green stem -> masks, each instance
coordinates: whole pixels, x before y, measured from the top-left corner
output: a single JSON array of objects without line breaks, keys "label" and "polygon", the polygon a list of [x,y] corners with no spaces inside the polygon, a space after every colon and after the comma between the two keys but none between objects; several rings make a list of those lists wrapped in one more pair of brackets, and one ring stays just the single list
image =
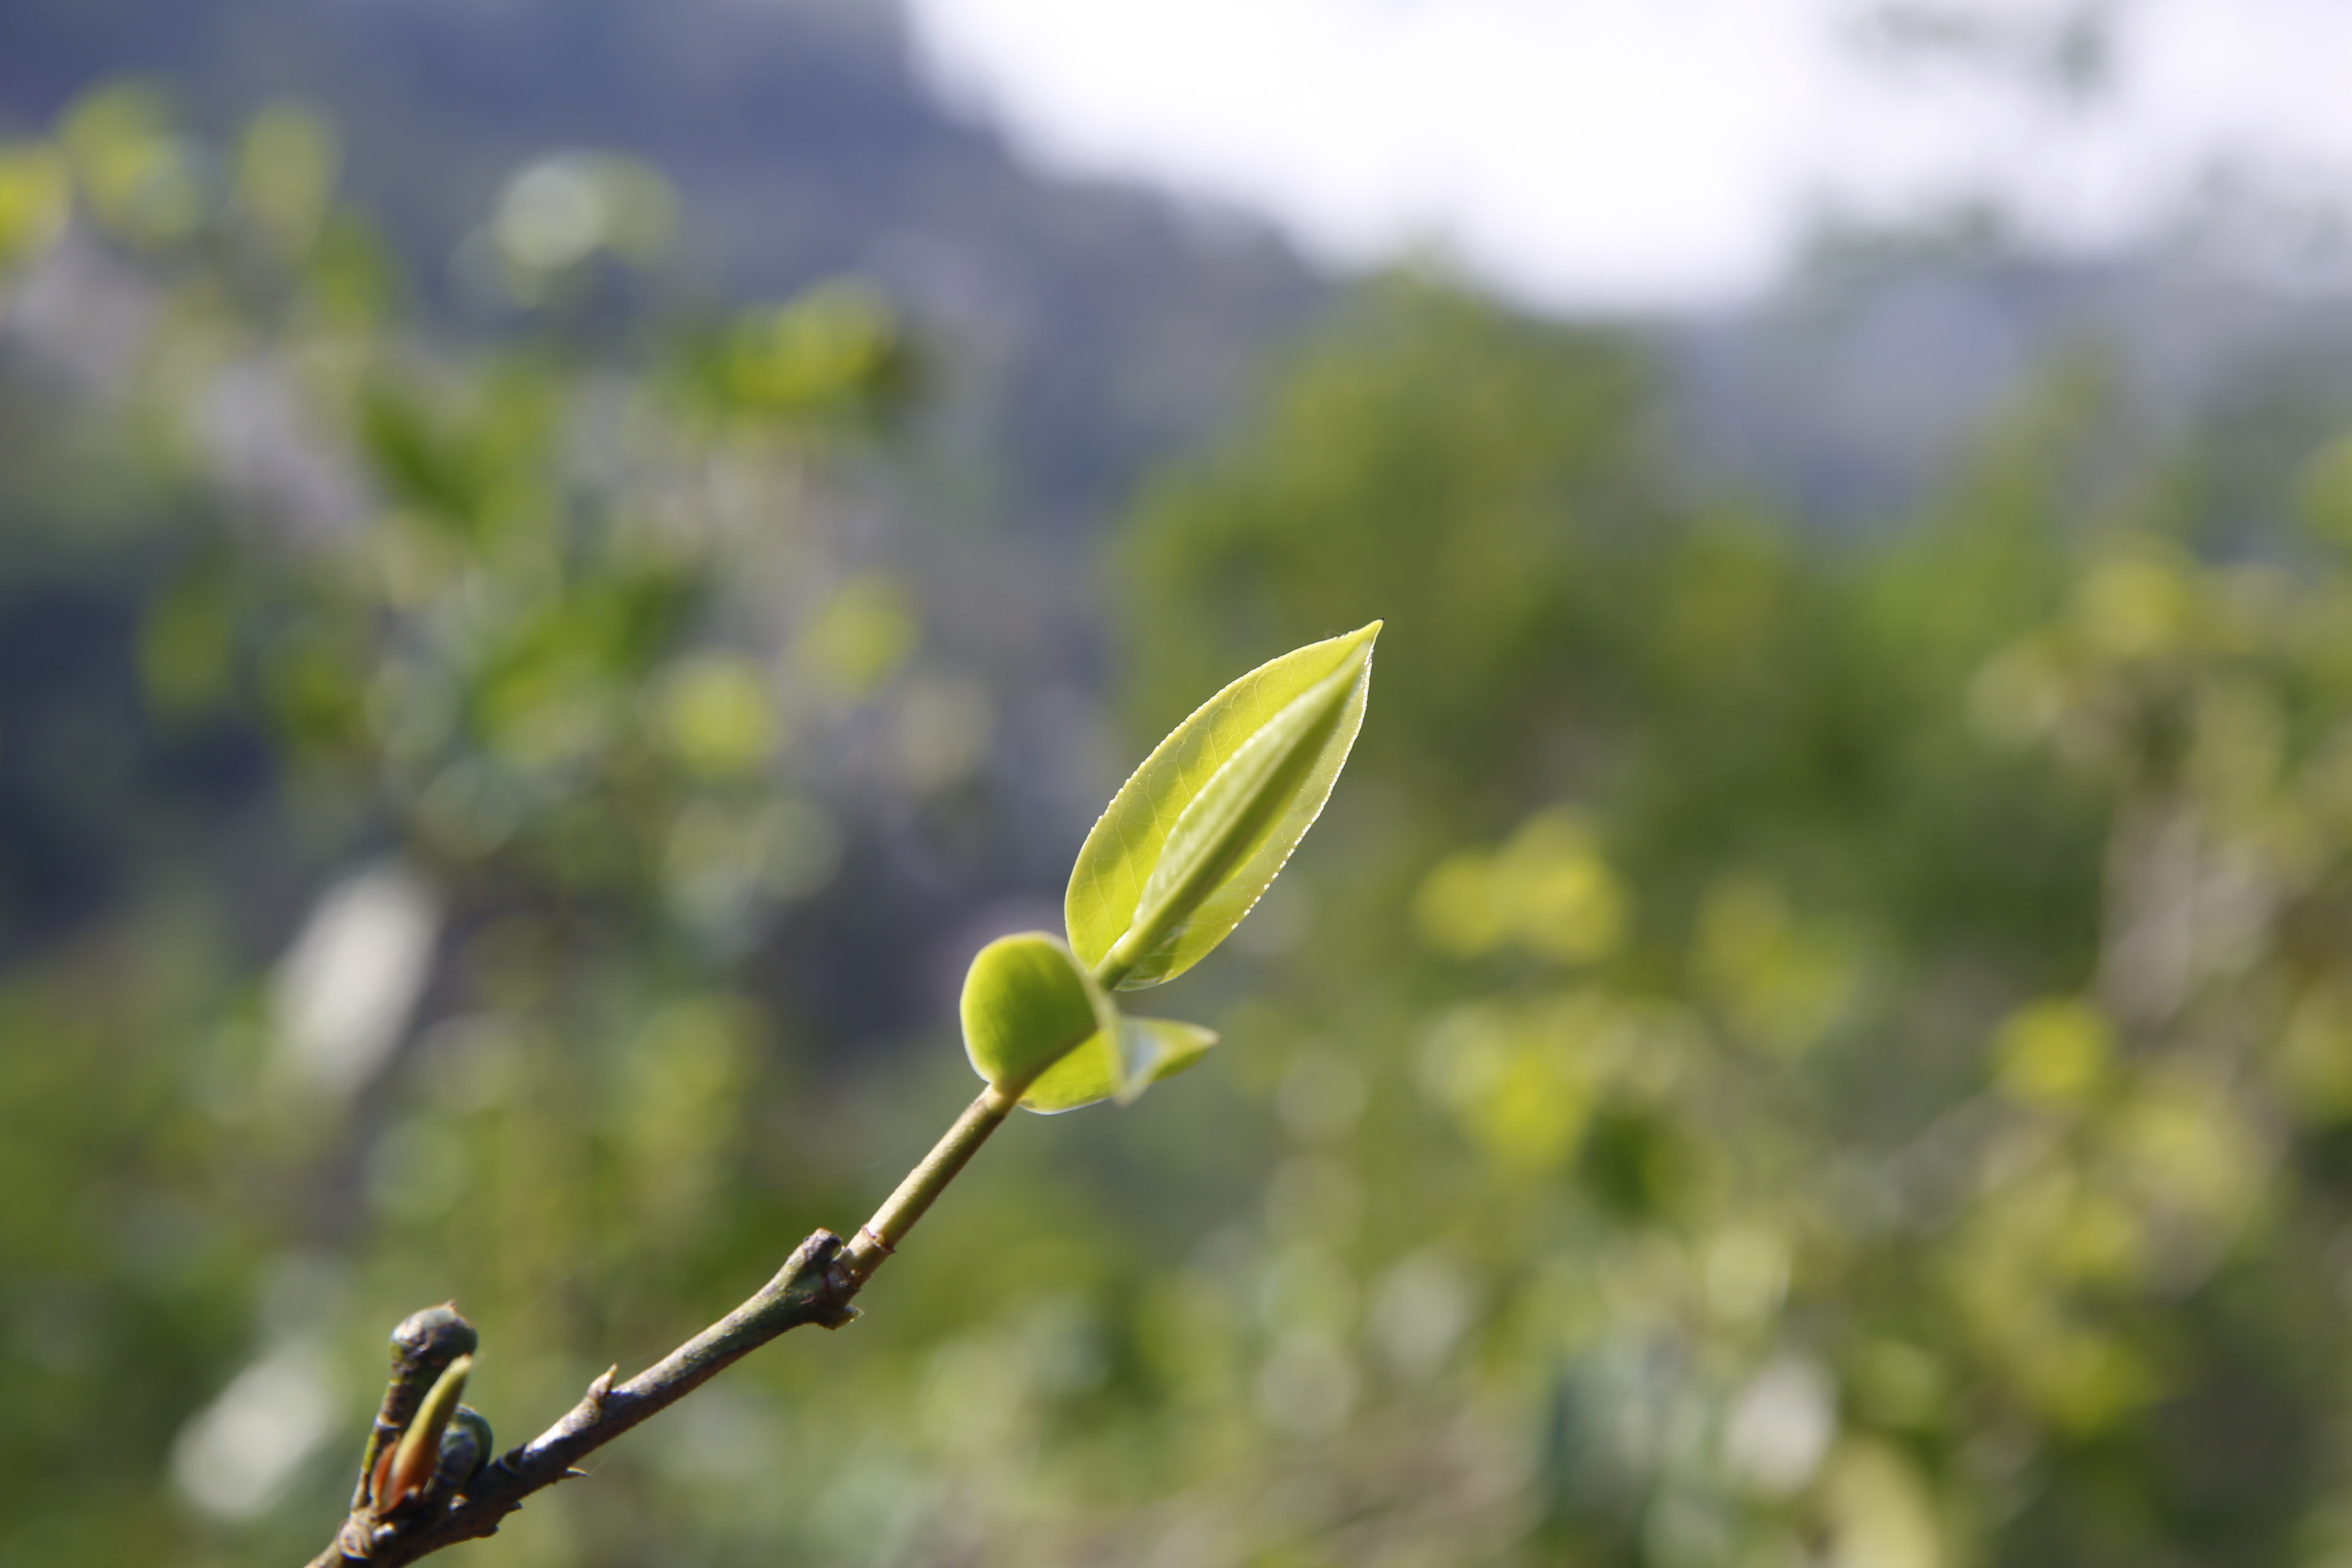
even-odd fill
[{"label": "green stem", "polygon": [[1133,934],[1131,931],[1116,942],[1092,972],[1092,976],[1097,985],[1106,993],[1116,991],[1119,984],[1132,970],[1147,950],[1127,940]]},{"label": "green stem", "polygon": [[969,1106],[920,1163],[915,1167],[846,1247],[841,1266],[854,1287],[862,1285],[894,1249],[1017,1103],[1018,1093],[991,1085]]}]

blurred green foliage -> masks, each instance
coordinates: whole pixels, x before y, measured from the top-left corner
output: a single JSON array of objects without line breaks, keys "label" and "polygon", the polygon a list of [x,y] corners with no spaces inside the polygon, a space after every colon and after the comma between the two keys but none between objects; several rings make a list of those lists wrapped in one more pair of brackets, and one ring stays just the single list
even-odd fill
[{"label": "blurred green foliage", "polygon": [[[2133,445],[2090,376],[2063,367],[1903,529],[1834,546],[1680,482],[1618,343],[1505,319],[1471,301],[1403,285],[1305,357],[1247,437],[1162,485],[1127,549],[1147,710],[1231,639],[1388,614],[1387,683],[1359,766],[1388,797],[1339,799],[1297,952],[1314,985],[1226,1024],[1232,1037],[1292,1042],[1275,1095],[1299,1146],[1278,1177],[1316,1192],[1315,1224],[1257,1240],[1263,1279],[1309,1270],[1360,1289],[1361,1311],[1272,1321],[1255,1394],[1273,1415],[1288,1375],[1328,1399],[1322,1486],[1383,1502],[1327,1511],[1305,1560],[1841,1563],[2328,1562],[2344,1549],[2341,1334],[2347,979],[2352,580],[2334,523],[2346,470],[2333,450],[2277,484],[2317,529],[2214,510],[2179,452]],[[1484,1535],[1440,1547],[1442,1469],[1448,1428],[1491,1444],[1484,1475],[1454,1474]],[[1418,1409],[1419,1442],[1382,1428]]]},{"label": "blurred green foliage", "polygon": [[[2215,499],[2195,438],[2151,446],[2063,365],[1912,519],[1836,542],[1685,474],[1631,339],[1536,325],[1437,289],[1381,286],[1300,353],[1247,428],[1147,495],[1116,557],[1136,742],[1160,735],[1234,668],[1385,616],[1381,700],[1320,831],[1181,1005],[1215,1015],[1228,1046],[1140,1105],[1015,1126],[961,1180],[838,1337],[798,1336],[746,1363],[469,1552],[484,1563],[1971,1564],[2326,1563],[2351,1551],[2343,1348],[2352,1177],[2352,447],[2277,477],[2278,519]],[[486,222],[478,268],[511,312],[484,342],[432,327],[333,187],[333,137],[303,110],[267,110],[225,151],[185,134],[155,95],[125,88],[82,104],[47,143],[0,152],[0,803],[14,818],[0,925],[0,1564],[300,1561],[340,1519],[391,1323],[453,1294],[484,1332],[468,1394],[512,1440],[551,1420],[611,1361],[638,1366],[749,1293],[814,1225],[854,1226],[969,1091],[946,1004],[923,1050],[858,1069],[828,1060],[762,972],[764,935],[835,878],[845,799],[939,787],[925,602],[847,500],[915,366],[886,305],[853,283],[721,320],[614,331],[599,289],[656,253],[670,206],[648,170],[589,157],[533,165]]]}]

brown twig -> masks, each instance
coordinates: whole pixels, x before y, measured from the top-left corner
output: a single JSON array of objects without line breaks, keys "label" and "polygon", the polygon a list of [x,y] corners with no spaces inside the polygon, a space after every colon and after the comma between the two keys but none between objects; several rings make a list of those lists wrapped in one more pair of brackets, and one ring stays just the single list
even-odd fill
[{"label": "brown twig", "polygon": [[[488,1537],[532,1494],[577,1474],[577,1461],[682,1398],[738,1359],[790,1330],[811,1322],[836,1329],[857,1316],[851,1300],[1013,1106],[1015,1095],[992,1087],[981,1095],[848,1246],[822,1229],[803,1241],[768,1286],[648,1370],[616,1386],[612,1370],[597,1377],[578,1405],[539,1436],[487,1465],[454,1492],[432,1490],[388,1510],[377,1507],[364,1466],[351,1516],[310,1568],[395,1568],[465,1541]],[[385,1415],[404,1422],[415,1408],[418,1371],[397,1361]],[[383,1430],[394,1422],[381,1416],[368,1444],[371,1460],[396,1433]],[[433,1310],[461,1327],[453,1311]]]}]

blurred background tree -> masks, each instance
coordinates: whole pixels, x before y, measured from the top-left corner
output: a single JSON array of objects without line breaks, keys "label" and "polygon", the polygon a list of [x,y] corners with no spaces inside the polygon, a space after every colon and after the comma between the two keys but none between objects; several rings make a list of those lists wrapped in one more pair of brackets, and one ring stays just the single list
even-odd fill
[{"label": "blurred background tree", "polygon": [[2334,1548],[2338,1447],[2325,1386],[2341,1300],[2328,1076],[2340,1068],[2346,627],[2336,456],[2302,478],[2307,535],[2254,527],[2216,504],[2193,447],[2146,450],[2116,431],[2095,376],[2058,372],[1913,523],[1869,544],[1828,548],[1744,508],[1674,505],[1619,344],[1516,327],[1460,299],[1409,287],[1369,305],[1374,321],[1304,360],[1252,436],[1158,491],[1129,547],[1146,700],[1204,641],[1195,627],[1390,608],[1386,708],[1360,761],[1389,798],[1340,804],[1300,994],[1239,1032],[1297,1038],[1276,1105],[1344,1073],[1351,1128],[1334,1136],[1307,1110],[1286,1181],[1318,1184],[1327,1234],[1265,1235],[1261,1268],[1323,1267],[1366,1288],[1366,1317],[1316,1325],[1339,1434],[1416,1394],[1399,1356],[1516,1450],[1530,1560],[1680,1562],[2320,1561]]},{"label": "blurred background tree", "polygon": [[[2343,1500],[2352,910],[2352,448],[2320,326],[2288,362],[2224,359],[2193,397],[2151,397],[2135,338],[2072,353],[2013,274],[2032,375],[1948,463],[1866,419],[1738,461],[1792,401],[1878,412],[1833,346],[1949,286],[1929,250],[1828,251],[1786,318],[1643,331],[1547,325],[1423,276],[1370,282],[1323,314],[1242,415],[1213,415],[1237,343],[1306,323],[1312,289],[1236,265],[1208,348],[1136,293],[1064,288],[1076,339],[1113,320],[1163,374],[1133,410],[1050,354],[974,403],[975,351],[829,254],[761,300],[695,274],[693,193],[633,156],[519,147],[449,228],[449,268],[353,208],[338,165],[388,132],[284,104],[236,113],[120,84],[79,97],[0,153],[0,1564],[302,1561],[339,1517],[388,1325],[453,1294],[487,1333],[471,1393],[511,1442],[734,1302],[814,1226],[855,1224],[971,1089],[950,1024],[955,976],[981,940],[1050,916],[1108,771],[1236,668],[1385,616],[1377,710],[1317,839],[1183,1003],[1229,1046],[1160,1094],[1003,1136],[839,1335],[764,1352],[467,1552],[506,1563],[1964,1564],[2330,1563],[2352,1549]],[[1146,432],[1164,453],[1097,565],[1083,521],[1126,495]],[[1055,455],[1008,479],[972,455],[1002,437]]]}]

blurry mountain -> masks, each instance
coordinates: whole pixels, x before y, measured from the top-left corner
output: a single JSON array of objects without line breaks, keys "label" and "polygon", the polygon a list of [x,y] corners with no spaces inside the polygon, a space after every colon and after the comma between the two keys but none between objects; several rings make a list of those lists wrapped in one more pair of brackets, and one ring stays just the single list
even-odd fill
[{"label": "blurry mountain", "polygon": [[[84,88],[131,73],[166,82],[202,126],[223,130],[271,97],[317,103],[341,127],[352,191],[426,278],[448,286],[453,258],[518,171],[551,153],[583,148],[633,153],[667,173],[681,196],[682,289],[713,302],[773,296],[845,272],[876,278],[915,315],[934,344],[935,384],[902,476],[919,518],[990,535],[1033,568],[1085,569],[1062,545],[1099,529],[1150,464],[1193,448],[1243,408],[1270,350],[1310,325],[1331,289],[1261,224],[1132,189],[1033,174],[995,134],[941,104],[917,76],[887,0],[15,0],[0,13],[0,135],[41,125]],[[2020,260],[2017,248],[1962,223],[1945,233],[1830,241],[1771,301],[1646,325],[1662,355],[1678,467],[1825,520],[1860,525],[1900,511],[1990,417],[2064,353],[2101,366],[2153,428],[2218,419],[2295,447],[2347,402],[2352,334],[2337,300],[2264,285],[2242,240],[2185,239],[2157,255],[2096,264]],[[2239,209],[2183,225],[2194,235],[2243,235],[2279,216]]]},{"label": "blurry mountain", "polygon": [[1757,305],[1654,325],[1675,418],[1669,437],[1679,458],[1706,477],[1832,527],[1864,528],[1907,515],[1923,491],[2037,386],[2062,374],[2095,388],[2108,416],[2145,452],[2193,436],[2205,479],[2235,502],[2242,523],[2262,521],[2293,489],[2310,453],[2352,419],[2352,272],[2305,211],[2231,201],[2225,193],[2141,253],[2101,260],[2037,258],[1997,233],[1965,229],[1827,240],[1774,298]]},{"label": "blurry mountain", "polygon": [[92,84],[134,74],[163,82],[202,129],[225,130],[272,97],[305,100],[333,115],[344,141],[348,187],[428,279],[448,279],[452,258],[518,169],[572,148],[625,153],[649,162],[673,180],[679,196],[683,286],[714,301],[779,296],[819,279],[851,272],[879,280],[936,339],[942,377],[921,459],[932,512],[1014,518],[1021,532],[1058,534],[1100,519],[1142,461],[1194,439],[1253,371],[1262,344],[1303,324],[1325,289],[1264,227],[1192,212],[1137,191],[1039,179],[1022,169],[997,138],[945,110],[917,82],[893,8],[866,0],[15,0],[0,11],[0,135],[34,130]]}]

